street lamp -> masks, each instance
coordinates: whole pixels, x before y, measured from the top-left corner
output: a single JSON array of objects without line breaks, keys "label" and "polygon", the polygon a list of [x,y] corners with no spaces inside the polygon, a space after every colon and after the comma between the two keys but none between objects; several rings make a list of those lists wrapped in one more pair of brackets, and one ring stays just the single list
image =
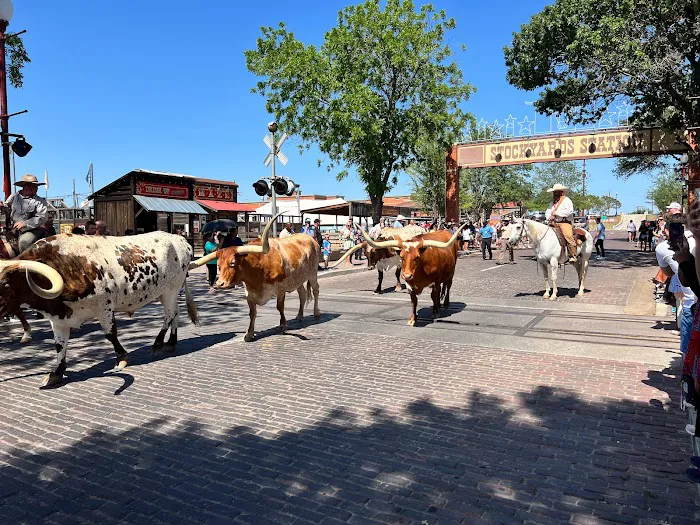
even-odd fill
[{"label": "street lamp", "polygon": [[8,123],[9,118],[8,113],[7,96],[6,53],[5,48],[6,40],[6,36],[5,32],[11,20],[13,13],[13,7],[12,0],[0,0],[0,127],[2,134],[3,170],[3,187],[5,198],[8,198],[11,192],[10,158],[8,134],[9,130]]}]

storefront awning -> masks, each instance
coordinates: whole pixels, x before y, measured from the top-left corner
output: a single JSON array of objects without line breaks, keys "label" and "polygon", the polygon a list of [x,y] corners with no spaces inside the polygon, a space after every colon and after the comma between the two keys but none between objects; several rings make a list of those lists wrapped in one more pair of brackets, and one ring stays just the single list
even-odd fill
[{"label": "storefront awning", "polygon": [[207,200],[202,200],[196,199],[196,202],[200,204],[204,207],[215,211],[242,212],[253,212],[260,206],[257,204],[247,204],[227,201]]},{"label": "storefront awning", "polygon": [[134,199],[147,211],[151,211],[171,213],[193,214],[202,215],[207,215],[208,212],[195,201],[154,197],[147,197],[135,194]]}]

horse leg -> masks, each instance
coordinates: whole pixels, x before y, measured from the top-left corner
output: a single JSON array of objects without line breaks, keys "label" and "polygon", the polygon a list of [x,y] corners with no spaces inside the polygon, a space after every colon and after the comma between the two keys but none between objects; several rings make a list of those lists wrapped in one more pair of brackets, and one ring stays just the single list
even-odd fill
[{"label": "horse leg", "polygon": [[549,264],[539,263],[540,267],[543,271],[545,284],[545,291],[542,299],[548,299],[550,296],[550,287]]},{"label": "horse leg", "polygon": [[579,287],[578,296],[584,295],[585,281],[589,264],[589,259],[590,255],[586,256],[584,255],[579,262],[578,270],[579,278]]},{"label": "horse leg", "polygon": [[555,258],[550,259],[550,266],[552,286],[552,293],[550,297],[550,301],[553,301],[557,299],[558,292],[557,283],[558,260]]}]

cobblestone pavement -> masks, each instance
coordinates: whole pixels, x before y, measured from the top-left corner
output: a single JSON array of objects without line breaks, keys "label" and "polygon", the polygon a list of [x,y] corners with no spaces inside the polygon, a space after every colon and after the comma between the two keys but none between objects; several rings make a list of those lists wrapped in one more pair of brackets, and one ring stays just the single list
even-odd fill
[{"label": "cobblestone pavement", "polygon": [[[152,355],[149,347],[161,324],[162,308],[156,304],[118,322],[120,338],[130,355],[130,366],[114,374],[114,354],[95,323],[87,325],[70,340],[68,382],[50,391],[36,388],[54,356],[46,322],[34,320],[36,341],[20,347],[18,325],[0,326],[0,523],[118,523],[393,524],[628,523],[637,525],[699,523],[697,490],[683,475],[691,451],[677,404],[677,342],[643,317],[620,325],[617,335],[608,325],[615,320],[583,313],[558,314],[513,307],[510,315],[492,314],[489,326],[480,326],[479,312],[459,305],[437,326],[405,327],[404,302],[359,291],[350,298],[333,291],[332,278],[322,280],[322,318],[277,334],[274,302],[260,310],[257,341],[242,342],[248,312],[239,290],[205,296],[202,276],[192,276],[203,327],[183,324],[177,351]],[[589,358],[551,353],[552,338],[510,351],[474,344],[466,334],[487,331],[515,336],[537,327],[527,311],[545,325],[559,316],[564,324],[595,322],[588,335],[611,348],[645,348],[668,357],[669,365],[634,362],[621,354],[610,360],[591,350]]]},{"label": "cobblestone pavement", "polygon": [[[606,241],[606,261],[595,261],[595,252],[590,262],[585,295],[577,298],[578,278],[574,267],[566,266],[558,272],[559,301],[565,303],[601,304],[625,306],[628,302],[632,288],[637,278],[650,279],[656,274],[656,259],[653,252],[641,252],[623,238],[624,232],[613,232]],[[479,252],[462,257],[459,261],[451,293],[455,296],[513,299],[541,301],[544,290],[544,276],[537,268],[531,249],[520,249],[515,251],[516,264],[496,265],[497,251],[494,250],[494,260],[484,261]],[[369,277],[363,273],[324,279],[324,285],[339,289],[359,289],[371,291],[376,287],[376,271]],[[390,292],[395,284],[395,278],[391,271],[384,276],[383,287]]]}]

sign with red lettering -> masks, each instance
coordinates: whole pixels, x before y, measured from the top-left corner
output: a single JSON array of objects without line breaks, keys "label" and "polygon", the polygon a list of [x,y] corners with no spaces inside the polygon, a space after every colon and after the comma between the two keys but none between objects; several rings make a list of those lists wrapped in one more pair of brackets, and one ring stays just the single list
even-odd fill
[{"label": "sign with red lettering", "polygon": [[164,184],[139,181],[136,184],[136,194],[155,197],[179,199],[189,199],[189,194],[188,187],[183,185]]},{"label": "sign with red lettering", "polygon": [[234,195],[232,190],[227,188],[195,185],[194,190],[196,200],[197,199],[204,199],[228,201],[232,201]]}]

